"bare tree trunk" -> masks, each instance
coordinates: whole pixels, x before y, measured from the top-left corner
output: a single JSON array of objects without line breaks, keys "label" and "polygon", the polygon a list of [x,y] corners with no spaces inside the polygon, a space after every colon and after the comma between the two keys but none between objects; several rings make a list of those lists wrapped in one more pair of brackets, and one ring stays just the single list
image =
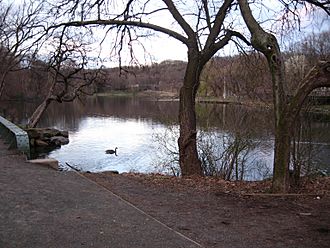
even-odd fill
[{"label": "bare tree trunk", "polygon": [[275,127],[275,140],[274,161],[273,172],[272,191],[275,193],[283,193],[287,192],[289,185],[289,168],[290,156],[291,134],[289,130],[291,130],[289,121],[286,120],[280,116],[280,121],[279,125]]},{"label": "bare tree trunk", "polygon": [[240,0],[239,2],[242,15],[251,33],[251,43],[253,47],[265,55],[267,59],[272,78],[273,100],[275,124],[275,145],[274,156],[273,179],[273,185],[272,190],[278,193],[287,191],[288,185],[288,176],[290,153],[290,135],[288,132],[288,128],[289,124],[285,118],[286,98],[284,88],[285,78],[284,76],[285,72],[284,65],[279,46],[276,37],[271,34],[266,32],[262,28],[253,16],[247,0]]},{"label": "bare tree trunk", "polygon": [[35,128],[40,119],[42,115],[45,111],[51,102],[52,100],[47,98],[39,105],[30,118],[28,123],[27,126],[29,128]]},{"label": "bare tree trunk", "polygon": [[2,96],[5,88],[5,80],[7,73],[7,71],[5,72],[1,75],[0,84],[0,100]]},{"label": "bare tree trunk", "polygon": [[37,108],[34,112],[29,119],[27,126],[29,128],[35,128],[40,119],[42,115],[45,111],[49,105],[53,100],[56,100],[56,97],[52,95],[56,85],[56,81],[55,79],[51,79],[53,80],[51,87],[50,87],[47,95],[43,101]]},{"label": "bare tree trunk", "polygon": [[295,121],[305,99],[313,89],[324,86],[329,88],[330,84],[329,79],[330,69],[329,62],[320,63],[317,67],[313,68],[297,89],[296,93],[291,101],[289,102],[285,92],[284,87],[286,85],[284,64],[276,37],[271,34],[266,32],[262,28],[253,16],[247,0],[239,0],[240,9],[244,19],[251,33],[251,42],[254,48],[264,54],[267,59],[272,78],[273,86],[273,93],[275,125],[275,142],[274,161],[273,180],[272,191],[275,193],[283,193],[287,191],[289,186],[289,169],[291,142]]},{"label": "bare tree trunk", "polygon": [[195,100],[196,95],[199,84],[199,79],[201,72],[200,64],[198,57],[198,52],[190,52],[189,54],[190,58],[187,66],[184,79],[184,83],[180,90],[179,125],[180,123],[180,136],[178,142],[180,155],[179,160],[182,176],[191,175],[202,175],[202,171],[201,162],[198,157],[196,138],[197,134],[196,125]]},{"label": "bare tree trunk", "polygon": [[[293,167],[293,173],[292,177],[294,181],[294,183],[293,181],[295,187],[299,187],[300,182],[301,168],[302,164],[301,161],[301,157],[302,153],[300,145],[302,136],[301,137],[302,125],[300,118],[298,117],[300,119],[296,119],[296,123],[294,129],[292,140],[291,154]],[[290,178],[291,180],[291,176],[290,174]]]},{"label": "bare tree trunk", "polygon": [[287,192],[289,185],[289,173],[290,153],[290,149],[292,133],[292,125],[291,121],[287,118],[286,113],[287,109],[286,101],[287,97],[284,90],[285,79],[284,74],[284,63],[282,59],[281,53],[277,43],[276,39],[268,43],[270,46],[274,47],[271,55],[266,56],[268,61],[271,72],[273,84],[273,104],[274,108],[275,128],[275,146],[274,155],[273,178],[272,190],[275,192],[282,193]]}]

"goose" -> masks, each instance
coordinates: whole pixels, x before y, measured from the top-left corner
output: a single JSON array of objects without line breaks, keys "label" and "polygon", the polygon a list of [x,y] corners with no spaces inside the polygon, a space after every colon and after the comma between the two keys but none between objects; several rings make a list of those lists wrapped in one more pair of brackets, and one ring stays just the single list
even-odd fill
[{"label": "goose", "polygon": [[116,146],[115,150],[111,149],[105,151],[106,154],[115,154],[117,157],[117,149],[118,149]]}]

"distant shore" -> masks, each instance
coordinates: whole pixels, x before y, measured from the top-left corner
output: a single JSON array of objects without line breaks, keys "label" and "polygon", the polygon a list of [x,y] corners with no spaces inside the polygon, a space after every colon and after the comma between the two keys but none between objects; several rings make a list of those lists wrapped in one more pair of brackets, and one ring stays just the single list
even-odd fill
[{"label": "distant shore", "polygon": [[[154,101],[170,101],[179,102],[179,93],[175,92],[161,91],[147,90],[145,91],[140,91],[136,92],[130,91],[114,91],[94,94],[97,96],[122,97],[142,97]],[[214,104],[231,104],[242,105],[252,107],[257,107],[272,108],[272,102],[259,100],[247,99],[241,99],[238,97],[229,97],[225,99],[221,97],[207,96],[197,96],[195,101],[199,103]],[[330,105],[313,105],[312,108],[309,108],[308,111],[309,112],[317,114],[321,114],[330,115]]]},{"label": "distant shore", "polygon": [[[143,97],[151,100],[160,101],[179,101],[179,95],[177,92],[159,91],[147,90],[145,91],[134,92],[126,91],[116,91],[100,93],[97,93],[96,96],[122,97]],[[223,104],[236,104],[240,105],[263,106],[267,106],[271,104],[269,103],[260,101],[244,100],[238,99],[235,97],[229,97],[225,99],[221,97],[207,96],[196,96],[196,102],[204,103]]]}]

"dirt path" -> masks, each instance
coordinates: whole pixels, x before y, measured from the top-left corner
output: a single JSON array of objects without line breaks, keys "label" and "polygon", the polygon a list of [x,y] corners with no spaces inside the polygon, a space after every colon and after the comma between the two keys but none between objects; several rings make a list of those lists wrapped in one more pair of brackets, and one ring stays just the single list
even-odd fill
[{"label": "dirt path", "polygon": [[41,165],[28,163],[23,156],[7,150],[0,140],[0,248],[79,248],[84,247],[109,248],[144,248],[148,247],[177,248],[197,248],[201,246],[196,242],[166,226],[107,190],[82,176],[74,172],[60,172]]},{"label": "dirt path", "polygon": [[329,178],[323,178],[305,185],[306,196],[297,194],[282,196],[271,196],[267,194],[246,195],[249,193],[263,191],[269,187],[269,183],[230,183],[214,179],[180,179],[161,176],[147,176],[130,174],[122,175],[116,175],[108,173],[93,174],[87,173],[85,176],[112,191],[170,227],[184,234],[200,243],[206,247],[247,248],[280,248],[284,247],[295,248],[326,248],[330,243],[330,215]]}]

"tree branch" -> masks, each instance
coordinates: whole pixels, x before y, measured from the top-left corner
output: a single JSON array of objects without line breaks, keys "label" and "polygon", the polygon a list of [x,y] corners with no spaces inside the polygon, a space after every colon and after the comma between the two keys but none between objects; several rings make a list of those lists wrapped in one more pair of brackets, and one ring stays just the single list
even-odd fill
[{"label": "tree branch", "polygon": [[216,15],[215,19],[214,24],[211,30],[207,40],[205,46],[206,49],[211,47],[215,42],[215,41],[219,34],[221,30],[221,26],[222,26],[228,10],[230,7],[233,1],[234,0],[225,0],[223,4],[219,9],[219,10]]},{"label": "tree branch", "polygon": [[305,100],[310,93],[312,91],[317,88],[324,87],[330,87],[330,61],[320,61],[317,65],[313,67],[303,80],[295,93],[288,106],[288,118],[296,118]]},{"label": "tree branch", "polygon": [[[329,15],[330,15],[330,1],[326,0],[324,1],[308,0],[303,0],[303,2],[306,2],[310,4],[318,7],[322,9]],[[296,0],[295,0],[297,2],[301,2]]]},{"label": "tree branch", "polygon": [[167,6],[169,11],[172,15],[174,19],[175,19],[185,32],[189,38],[190,39],[194,39],[195,33],[193,29],[190,26],[185,20],[175,6],[172,0],[163,0],[163,1],[166,5]]},{"label": "tree branch", "polygon": [[212,28],[211,24],[211,20],[209,11],[208,6],[208,0],[202,0],[204,10],[206,18],[207,26],[210,32],[211,32],[211,28]]},{"label": "tree branch", "polygon": [[188,45],[188,39],[182,35],[172,30],[156,25],[149,23],[121,20],[115,20],[112,19],[108,20],[99,20],[79,21],[75,21],[63,23],[56,25],[51,26],[48,30],[55,29],[61,27],[70,27],[74,26],[75,27],[79,27],[96,25],[105,26],[111,25],[118,26],[128,26],[145,28],[160,32],[168,35],[178,40],[187,45]]},{"label": "tree branch", "polygon": [[204,61],[208,61],[213,55],[226,45],[228,44],[232,37],[237,37],[239,38],[246,43],[246,44],[251,45],[249,41],[241,34],[238,32],[231,30],[226,30],[226,33],[224,37],[220,40],[214,44],[208,49],[206,49],[204,50],[203,59]]}]

